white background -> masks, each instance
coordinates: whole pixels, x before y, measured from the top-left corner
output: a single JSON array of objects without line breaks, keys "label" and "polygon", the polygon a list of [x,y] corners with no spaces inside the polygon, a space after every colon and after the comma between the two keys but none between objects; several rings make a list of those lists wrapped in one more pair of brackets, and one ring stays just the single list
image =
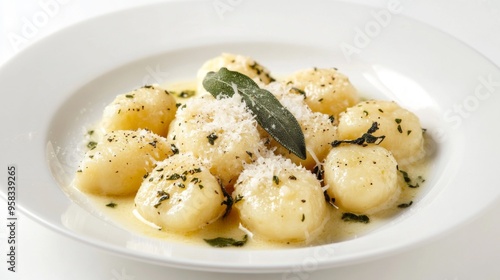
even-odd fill
[{"label": "white background", "polygon": [[[500,224],[497,216],[500,212],[500,199],[492,206],[479,217],[459,229],[417,249],[363,264],[296,275],[298,279],[425,279],[431,280],[500,279]],[[7,272],[6,256],[7,230],[3,225],[0,229],[0,279],[108,279],[121,280],[144,279],[243,279],[283,279],[283,274],[251,275],[243,275],[193,272],[157,266],[115,256],[59,235],[47,229],[19,214],[18,229],[18,260],[16,273]],[[402,14],[421,21],[450,34],[478,51],[499,66],[500,62],[500,1],[494,0],[421,0],[417,1],[401,0],[404,7]],[[106,1],[88,0],[61,0],[57,3],[58,9],[48,20],[30,33],[30,38],[25,37],[21,40],[13,40],[15,34],[20,35],[27,21],[32,22],[36,14],[44,11],[40,3],[53,2],[57,0],[28,1],[0,0],[0,65],[13,56],[22,53],[23,48],[60,29],[77,22],[83,21],[98,15],[147,3],[161,1],[113,0]],[[354,2],[367,4],[373,6],[374,12],[386,6],[387,0],[354,0]],[[0,220],[6,221],[6,213],[5,200],[0,202]],[[226,2],[238,2],[235,0],[212,0]]]}]

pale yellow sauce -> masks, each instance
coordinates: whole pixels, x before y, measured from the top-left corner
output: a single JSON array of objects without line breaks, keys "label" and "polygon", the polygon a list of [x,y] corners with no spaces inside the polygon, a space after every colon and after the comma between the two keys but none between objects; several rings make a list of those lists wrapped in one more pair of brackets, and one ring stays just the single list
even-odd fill
[{"label": "pale yellow sauce", "polygon": [[[366,224],[358,222],[347,222],[342,220],[341,216],[345,211],[329,205],[329,218],[322,232],[315,238],[309,242],[291,243],[282,243],[259,239],[258,237],[249,237],[248,241],[243,248],[257,249],[262,248],[288,248],[310,246],[333,243],[360,237],[389,223],[398,215],[410,208],[398,208],[397,205],[410,203],[425,186],[424,182],[429,166],[429,159],[425,158],[417,162],[400,168],[407,172],[413,183],[419,183],[420,188],[410,188],[403,178],[402,174],[398,174],[401,193],[395,204],[389,208],[369,216],[370,222]],[[138,234],[174,242],[197,244],[204,246],[208,246],[204,239],[210,239],[218,237],[230,237],[240,241],[247,232],[241,229],[237,211],[234,208],[228,217],[222,218],[198,231],[189,233],[177,233],[155,227],[143,222],[134,215],[134,197],[116,197],[89,195],[96,209],[124,228]],[[196,83],[188,81],[164,86],[171,91],[178,93],[185,89],[196,90]],[[177,102],[182,103],[187,99],[176,96]],[[112,202],[117,205],[114,207],[105,206]]]},{"label": "pale yellow sauce", "polygon": [[[288,244],[269,241],[256,238],[250,238],[244,248],[285,248],[311,246],[338,242],[350,239],[357,238],[377,229],[391,221],[396,216],[410,208],[397,208],[398,205],[412,201],[425,185],[416,177],[421,176],[425,178],[428,164],[425,159],[410,166],[405,167],[413,182],[419,182],[420,188],[410,188],[401,177],[399,183],[402,191],[396,203],[390,208],[369,216],[370,220],[369,224],[342,221],[341,217],[344,211],[329,205],[329,218],[321,234],[309,243],[304,242]],[[236,210],[232,211],[230,215],[211,224],[198,231],[190,233],[177,233],[151,226],[138,219],[133,213],[134,209],[134,197],[113,197],[89,195],[96,209],[124,228],[139,234],[175,242],[198,244],[207,246],[204,240],[219,237],[230,237],[239,240],[246,234],[243,230],[239,228],[240,224]],[[116,203],[115,207],[106,207],[111,202]]]}]

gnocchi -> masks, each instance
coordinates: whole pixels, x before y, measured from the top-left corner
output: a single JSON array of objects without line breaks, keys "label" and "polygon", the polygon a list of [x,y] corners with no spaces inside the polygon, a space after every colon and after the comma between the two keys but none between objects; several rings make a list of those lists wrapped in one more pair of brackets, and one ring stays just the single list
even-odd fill
[{"label": "gnocchi", "polygon": [[380,129],[373,134],[375,136],[385,136],[384,140],[379,144],[390,151],[401,165],[409,164],[423,158],[425,154],[424,145],[423,129],[417,116],[411,112],[401,107],[396,103],[391,101],[371,100],[365,101],[347,109],[340,117],[338,127],[338,134],[340,139],[355,139],[359,137],[369,129],[373,122],[377,122]]},{"label": "gnocchi", "polygon": [[334,68],[311,68],[298,71],[286,78],[286,82],[305,96],[305,101],[310,108],[315,112],[319,112],[338,118],[340,113],[359,102],[358,93],[347,77]]},{"label": "gnocchi", "polygon": [[235,200],[241,199],[234,205],[238,210],[241,221],[250,231],[264,238],[282,242],[291,242],[310,241],[322,230],[327,218],[327,206],[320,183],[312,173],[302,167],[293,164],[290,160],[280,156],[271,155],[266,157],[259,157],[255,163],[246,165],[237,182],[233,195]]},{"label": "gnocchi", "polygon": [[379,146],[363,146],[350,144],[337,147],[332,150],[327,157],[324,164],[324,175],[325,183],[328,187],[327,192],[329,196],[335,198],[335,204],[348,211],[360,214],[371,214],[378,211],[393,205],[395,200],[399,196],[400,190],[398,182],[397,162],[390,152],[384,148]]},{"label": "gnocchi", "polygon": [[[193,83],[164,86],[146,86],[118,96],[104,110],[96,131],[97,145],[90,145],[75,175],[74,184],[80,191],[105,199],[119,200],[135,225],[141,224],[141,232],[154,232],[154,236],[182,236],[190,242],[197,240],[228,240],[232,242],[284,246],[311,246],[343,240],[356,229],[343,219],[345,213],[350,221],[361,215],[364,223],[374,217],[380,221],[394,213],[400,205],[409,206],[417,184],[407,183],[422,176],[424,169],[419,169],[426,160],[423,129],[417,116],[394,102],[375,100],[359,102],[358,93],[347,77],[334,68],[313,68],[300,70],[283,79],[275,80],[270,71],[247,56],[224,53],[208,60],[201,66]],[[211,96],[201,83],[209,71],[218,71],[222,66],[245,75],[212,75],[208,81],[218,80],[207,88],[212,91],[234,89],[230,93]],[[286,127],[272,134],[281,141],[277,142],[258,122],[267,128]],[[302,160],[284,146],[304,155],[304,141],[306,158]],[[246,102],[262,102],[257,106],[247,106]],[[284,138],[298,140],[288,146]],[[105,206],[115,208],[116,204],[107,202]],[[276,118],[280,109],[287,113]],[[280,138],[275,134],[289,135]]]},{"label": "gnocchi", "polygon": [[94,148],[86,153],[75,176],[75,183],[81,191],[90,193],[104,195],[116,195],[121,196],[135,194],[142,182],[144,176],[153,169],[157,161],[165,159],[172,154],[171,150],[168,146],[166,139],[146,130],[117,130],[104,135]]},{"label": "gnocchi", "polygon": [[158,86],[145,86],[133,91],[123,94],[117,96],[112,103],[107,106],[104,110],[103,117],[101,123],[101,127],[104,132],[110,132],[116,130],[126,130],[147,129],[161,136],[166,136],[168,131],[169,124],[174,118],[176,110],[176,102],[173,96],[170,95],[168,91]]},{"label": "gnocchi", "polygon": [[219,56],[211,59],[205,62],[197,72],[197,78],[198,84],[197,91],[200,93],[207,93],[202,84],[202,82],[207,73],[212,71],[216,71],[223,67],[225,67],[230,70],[239,72],[253,79],[257,82],[264,85],[269,83],[275,80],[270,74],[270,72],[263,66],[258,63],[253,59],[249,57],[227,53],[224,53]]},{"label": "gnocchi", "polygon": [[142,217],[160,227],[170,230],[182,232],[188,232],[200,229],[221,217],[226,209],[224,202],[225,197],[217,180],[201,160],[190,154],[183,153],[172,156],[158,163],[156,167],[145,177],[135,197],[135,208]]},{"label": "gnocchi", "polygon": [[180,107],[170,128],[168,139],[180,152],[191,152],[196,156],[209,162],[210,170],[213,174],[220,178],[223,184],[229,188],[234,184],[245,162],[249,162],[259,154],[263,147],[257,128],[257,124],[253,117],[238,97],[215,99],[210,95],[190,100]]}]

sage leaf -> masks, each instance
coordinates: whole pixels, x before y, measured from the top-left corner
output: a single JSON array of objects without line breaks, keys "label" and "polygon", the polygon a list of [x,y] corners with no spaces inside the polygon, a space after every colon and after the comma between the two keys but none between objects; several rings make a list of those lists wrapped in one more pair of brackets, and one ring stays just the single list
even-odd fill
[{"label": "sage leaf", "polygon": [[245,75],[235,71],[231,71],[226,68],[222,68],[217,72],[208,72],[203,81],[203,87],[215,97],[224,96],[232,97],[236,92],[241,95],[242,99],[255,116],[258,123],[265,130],[279,143],[291,152],[302,159],[306,159],[306,149],[304,136],[299,124],[295,117],[283,106],[273,94],[266,90],[261,88],[250,78]]},{"label": "sage leaf", "polygon": [[212,239],[204,239],[205,242],[214,247],[227,247],[231,246],[240,247],[246,244],[247,240],[247,235],[244,235],[243,239],[241,240],[236,240],[232,238],[219,237]]}]

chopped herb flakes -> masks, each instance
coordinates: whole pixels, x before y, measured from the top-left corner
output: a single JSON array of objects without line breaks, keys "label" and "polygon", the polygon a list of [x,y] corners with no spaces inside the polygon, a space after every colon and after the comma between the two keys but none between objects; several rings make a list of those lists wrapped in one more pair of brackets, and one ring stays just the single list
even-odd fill
[{"label": "chopped herb flakes", "polygon": [[232,197],[225,189],[221,184],[221,189],[225,198],[225,200],[220,204],[222,205],[226,205],[226,208],[225,212],[222,217],[224,218],[228,216],[231,211],[234,201]]},{"label": "chopped herb flakes", "polygon": [[407,172],[402,170],[399,170],[400,172],[403,176],[403,178],[408,187],[413,188],[417,188],[419,187],[419,183],[417,181],[417,183],[413,185],[412,182],[412,181]]},{"label": "chopped herb flakes", "polygon": [[322,181],[324,176],[324,170],[321,165],[317,165],[319,166],[315,166],[313,170],[313,174],[315,174],[317,179],[320,181]]},{"label": "chopped herb flakes", "polygon": [[306,97],[306,93],[305,91],[295,87],[292,87],[290,90],[290,92],[303,95],[304,97],[305,99]]},{"label": "chopped herb flakes", "polygon": [[165,191],[162,190],[157,192],[157,197],[159,197],[159,198],[158,202],[153,206],[156,208],[158,208],[164,200],[166,200],[170,198],[170,194],[165,192]]},{"label": "chopped herb flakes", "polygon": [[236,240],[232,238],[220,237],[219,237],[212,239],[204,239],[205,242],[214,247],[220,247],[218,248],[234,246],[236,247],[240,247],[246,244],[248,237],[247,235],[244,235],[242,239],[243,240]]},{"label": "chopped herb flakes", "polygon": [[170,146],[171,150],[173,153],[173,154],[177,154],[179,153],[179,149],[177,148],[175,144],[171,144]]},{"label": "chopped herb flakes", "polygon": [[413,201],[408,202],[410,203],[403,203],[398,205],[397,207],[400,208],[406,208],[410,207],[413,203]]},{"label": "chopped herb flakes", "polygon": [[356,222],[365,223],[365,224],[369,223],[369,217],[366,215],[357,215],[352,213],[346,212],[348,213],[343,213],[341,219],[346,222]]},{"label": "chopped herb flakes", "polygon": [[158,141],[156,140],[153,141],[149,143],[147,143],[155,148],[156,148],[156,145]]},{"label": "chopped herb flakes", "polygon": [[175,173],[171,175],[166,178],[166,180],[176,180],[181,178],[181,175],[176,173]]},{"label": "chopped herb flakes", "polygon": [[278,176],[274,175],[273,176],[273,182],[277,185],[279,185],[280,181]]},{"label": "chopped herb flakes", "polygon": [[195,95],[196,95],[196,91],[192,90],[182,90],[181,92],[177,93],[178,92],[174,92],[172,93],[180,98],[189,98]]},{"label": "chopped herb flakes", "polygon": [[117,204],[113,202],[109,202],[111,203],[106,204],[106,207],[114,208],[118,205]]},{"label": "chopped herb flakes", "polygon": [[368,129],[368,131],[358,138],[353,140],[336,140],[331,143],[332,147],[336,147],[343,143],[354,144],[365,146],[368,144],[374,144],[378,145],[379,144],[385,139],[385,135],[379,136],[374,136],[372,135],[375,131],[379,129],[378,124],[377,122],[373,122],[372,126]]},{"label": "chopped herb flakes", "polygon": [[201,182],[201,180],[199,178],[195,177],[193,178],[192,178],[190,182],[194,183],[195,184]]},{"label": "chopped herb flakes", "polygon": [[97,142],[93,141],[89,141],[91,142],[88,142],[87,147],[88,148],[91,150],[95,149],[97,145]]},{"label": "chopped herb flakes", "polygon": [[212,133],[207,136],[208,142],[212,145],[216,144],[215,143],[215,140],[219,138],[218,137],[215,133]]}]

